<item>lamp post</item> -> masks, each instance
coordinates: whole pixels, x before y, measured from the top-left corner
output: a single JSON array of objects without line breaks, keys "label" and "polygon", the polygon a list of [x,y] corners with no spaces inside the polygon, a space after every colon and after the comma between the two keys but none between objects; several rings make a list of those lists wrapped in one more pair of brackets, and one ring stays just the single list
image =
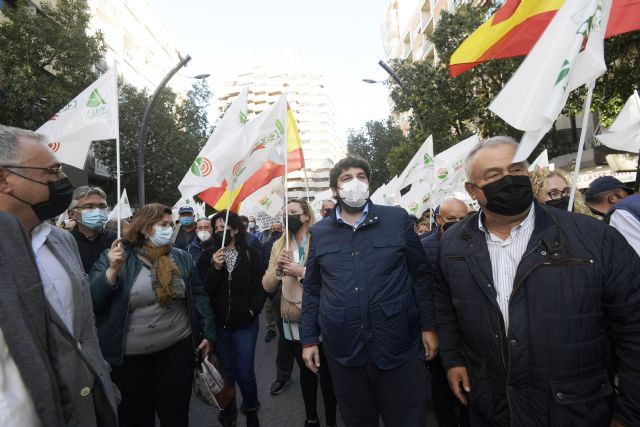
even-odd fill
[{"label": "lamp post", "polygon": [[[164,78],[155,90],[152,96],[146,106],[144,113],[142,122],[139,129],[138,138],[138,151],[137,155],[138,165],[138,203],[141,208],[145,203],[145,186],[144,173],[145,157],[144,157],[146,133],[151,112],[157,100],[159,94],[175,74],[191,60],[190,55],[186,55]],[[192,77],[196,79],[201,79],[209,77],[209,74],[202,74]]]},{"label": "lamp post", "polygon": [[[410,104],[415,113],[417,118],[416,123],[421,133],[424,133],[424,130],[421,117],[418,113],[417,107],[414,103],[409,96],[409,91],[397,73],[387,64],[381,59],[378,63],[390,76],[398,85],[402,91],[409,101]],[[362,79],[363,82],[371,84],[383,83],[383,81],[379,81],[371,79]]]}]

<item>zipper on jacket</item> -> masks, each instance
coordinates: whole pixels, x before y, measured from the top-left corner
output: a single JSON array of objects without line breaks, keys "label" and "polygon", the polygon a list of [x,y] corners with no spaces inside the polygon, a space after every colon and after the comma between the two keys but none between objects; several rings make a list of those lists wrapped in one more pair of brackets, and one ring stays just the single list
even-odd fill
[{"label": "zipper on jacket", "polygon": [[227,316],[226,316],[224,328],[226,329],[228,327],[229,317],[230,319],[231,305],[232,296],[231,291],[231,272],[229,272],[228,279],[228,309]]},{"label": "zipper on jacket", "polygon": [[565,259],[567,260],[551,261],[546,261],[542,264],[547,265],[577,265],[592,264],[595,262],[591,259]]}]

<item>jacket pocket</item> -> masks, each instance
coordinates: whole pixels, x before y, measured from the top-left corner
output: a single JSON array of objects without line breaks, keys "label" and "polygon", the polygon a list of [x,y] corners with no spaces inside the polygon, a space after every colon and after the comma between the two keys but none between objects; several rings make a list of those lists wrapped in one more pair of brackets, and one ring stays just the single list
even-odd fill
[{"label": "jacket pocket", "polygon": [[324,255],[336,253],[340,251],[340,244],[338,243],[328,243],[330,244],[326,244],[316,247],[315,250],[316,257],[320,257]]},{"label": "jacket pocket", "polygon": [[612,415],[613,405],[613,388],[607,374],[600,374],[587,379],[564,380],[555,380],[550,382],[551,398],[549,416],[550,426],[565,427],[581,425],[593,427],[608,426]]}]

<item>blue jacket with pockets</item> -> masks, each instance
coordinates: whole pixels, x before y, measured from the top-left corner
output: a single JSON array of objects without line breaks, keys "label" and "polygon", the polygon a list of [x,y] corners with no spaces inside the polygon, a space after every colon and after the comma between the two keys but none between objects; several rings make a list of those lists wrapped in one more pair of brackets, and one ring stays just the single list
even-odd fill
[{"label": "blue jacket with pockets", "polygon": [[408,215],[403,209],[376,205],[369,202],[369,212],[363,223],[357,229],[336,219],[336,211],[312,227],[309,253],[305,273],[302,312],[302,344],[307,345],[319,342],[321,333],[325,351],[344,366],[362,366],[370,360],[380,369],[392,369],[423,353],[421,331],[435,330],[434,309],[432,291],[434,279],[430,265]]}]

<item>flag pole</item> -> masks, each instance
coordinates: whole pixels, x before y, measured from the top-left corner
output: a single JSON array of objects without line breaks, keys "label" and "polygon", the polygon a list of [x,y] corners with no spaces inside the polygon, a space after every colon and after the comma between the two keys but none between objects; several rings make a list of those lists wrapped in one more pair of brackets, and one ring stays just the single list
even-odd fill
[{"label": "flag pole", "polygon": [[[289,224],[288,211],[288,190],[287,186],[288,164],[288,124],[289,116],[288,112],[289,106],[287,101],[286,121],[284,128],[284,136],[283,140],[284,148],[284,161],[285,165],[284,184],[284,194],[285,204],[284,208],[285,220],[285,242],[286,250],[288,251],[290,247],[290,240],[288,224]],[[284,96],[286,97],[286,92]]]},{"label": "flag pole", "polygon": [[593,92],[595,85],[595,79],[586,84],[588,90],[584,105],[582,125],[574,173],[568,208],[566,209],[570,212],[572,211],[578,184],[578,179],[582,157],[587,131],[587,127],[589,123],[591,105]]},{"label": "flag pole", "polygon": [[116,113],[116,165],[117,195],[118,199],[117,204],[117,238],[121,238],[121,197],[122,199],[121,190],[121,166],[120,145],[119,122],[119,95],[118,84],[117,63],[114,63],[114,75],[116,91],[116,107],[115,105]]},{"label": "flag pole", "polygon": [[235,182],[235,178],[230,188],[227,189],[229,192],[227,207],[223,233],[221,248],[225,248],[225,238],[227,233],[226,232],[229,216],[234,187]]}]

